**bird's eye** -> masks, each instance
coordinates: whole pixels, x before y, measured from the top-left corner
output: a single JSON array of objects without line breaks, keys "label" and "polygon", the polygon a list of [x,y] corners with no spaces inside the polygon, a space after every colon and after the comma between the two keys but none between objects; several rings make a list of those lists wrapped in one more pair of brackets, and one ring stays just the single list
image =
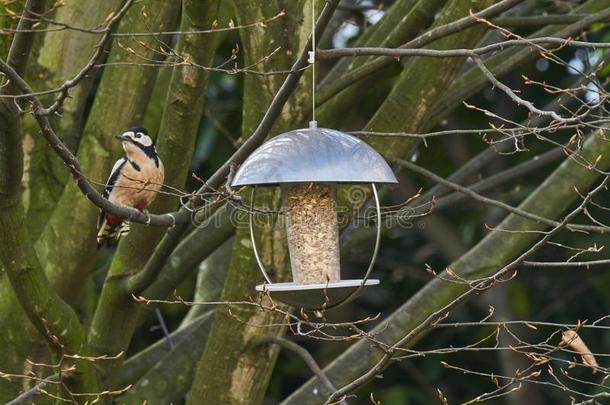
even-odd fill
[{"label": "bird's eye", "polygon": [[136,133],[135,137],[138,138],[139,138],[143,135],[139,132],[137,133]]}]

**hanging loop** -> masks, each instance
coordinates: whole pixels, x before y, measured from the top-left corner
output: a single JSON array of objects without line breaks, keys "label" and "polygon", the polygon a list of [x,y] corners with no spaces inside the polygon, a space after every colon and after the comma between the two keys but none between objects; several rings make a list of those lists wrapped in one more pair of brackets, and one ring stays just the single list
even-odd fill
[{"label": "hanging loop", "polygon": [[[371,260],[366,271],[363,279],[358,281],[358,285],[355,285],[353,290],[346,297],[335,303],[331,303],[324,309],[333,309],[349,302],[358,296],[361,290],[366,286],[375,264],[378,255],[381,237],[381,208],[378,194],[375,183],[371,183],[372,192],[375,202],[375,206],[377,218],[376,225],[376,236],[374,248]],[[267,284],[275,286],[283,286],[283,284],[273,283],[260,257],[257,247],[254,234],[254,207],[256,186],[252,186],[251,197],[249,212],[249,228],[252,246],[257,263],[262,274]],[[326,287],[319,287],[322,289],[328,288],[330,289],[335,288],[343,282],[340,280],[337,282],[331,282],[327,283]],[[373,282],[378,283],[378,280],[370,280]]]},{"label": "hanging loop", "polygon": [[254,202],[255,198],[256,186],[252,186],[251,197],[249,212],[249,229],[253,251],[259,268],[263,276],[268,284],[273,284],[271,280],[259,255],[258,250],[256,244],[254,232]]},{"label": "hanging loop", "polygon": [[308,63],[313,64],[315,63],[315,52],[313,51],[309,51],[308,53],[309,57],[308,59]]},{"label": "hanging loop", "polygon": [[375,202],[375,206],[377,218],[376,225],[376,238],[372,257],[363,279],[359,286],[354,290],[343,300],[333,305],[327,307],[327,309],[336,308],[349,302],[358,296],[361,290],[365,287],[375,265],[379,250],[381,237],[381,209],[379,197],[375,183],[371,183],[371,186]]}]

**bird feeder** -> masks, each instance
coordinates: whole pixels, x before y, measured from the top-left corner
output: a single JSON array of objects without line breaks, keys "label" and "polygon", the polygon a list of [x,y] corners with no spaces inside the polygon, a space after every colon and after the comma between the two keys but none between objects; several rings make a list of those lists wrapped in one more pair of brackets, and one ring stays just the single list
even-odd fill
[{"label": "bird feeder", "polygon": [[[257,291],[267,291],[272,298],[296,307],[311,310],[335,307],[352,299],[365,288],[379,284],[379,280],[369,279],[377,255],[381,233],[380,207],[375,183],[397,183],[396,177],[387,163],[374,149],[364,142],[348,134],[331,129],[319,128],[312,121],[310,128],[294,130],[274,137],[254,151],[239,168],[232,182],[232,187],[252,186],[249,227],[252,244],[258,265],[267,283],[256,286]],[[377,213],[377,234],[373,256],[363,279],[342,280],[340,269],[339,234],[336,206],[336,188],[338,183],[367,183],[371,185]],[[260,258],[255,241],[253,219],[256,187],[279,186],[282,194],[282,211],[285,216],[286,230],[293,282],[273,283]]]}]

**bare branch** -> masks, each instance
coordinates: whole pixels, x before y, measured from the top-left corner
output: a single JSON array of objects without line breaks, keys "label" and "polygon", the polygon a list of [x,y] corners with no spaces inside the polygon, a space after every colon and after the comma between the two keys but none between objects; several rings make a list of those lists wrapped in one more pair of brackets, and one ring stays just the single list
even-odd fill
[{"label": "bare branch", "polygon": [[[447,180],[419,166],[407,161],[402,160],[398,160],[397,163],[406,168],[424,175],[445,186],[453,189],[483,203],[499,207],[522,217],[551,226],[559,226],[560,222],[541,217],[511,206],[500,201],[485,197],[467,187],[462,186]],[[603,233],[610,231],[610,228],[601,226],[574,224],[567,224],[566,227],[571,230],[589,231]]]},{"label": "bare branch", "polygon": [[322,383],[331,391],[335,391],[336,389],[331,382],[325,375],[311,354],[306,349],[287,339],[279,336],[269,335],[271,336],[264,336],[258,337],[253,341],[251,342],[250,346],[253,347],[264,344],[275,344],[281,346],[281,347],[291,351],[299,356]]}]

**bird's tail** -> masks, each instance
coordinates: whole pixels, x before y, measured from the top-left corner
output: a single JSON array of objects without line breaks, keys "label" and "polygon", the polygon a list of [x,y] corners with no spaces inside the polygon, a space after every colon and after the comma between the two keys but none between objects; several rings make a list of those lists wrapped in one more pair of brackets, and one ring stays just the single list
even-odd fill
[{"label": "bird's tail", "polygon": [[128,234],[130,229],[129,222],[124,221],[117,224],[111,224],[104,218],[99,228],[97,236],[97,243],[99,247],[106,241],[116,241],[122,236]]}]

